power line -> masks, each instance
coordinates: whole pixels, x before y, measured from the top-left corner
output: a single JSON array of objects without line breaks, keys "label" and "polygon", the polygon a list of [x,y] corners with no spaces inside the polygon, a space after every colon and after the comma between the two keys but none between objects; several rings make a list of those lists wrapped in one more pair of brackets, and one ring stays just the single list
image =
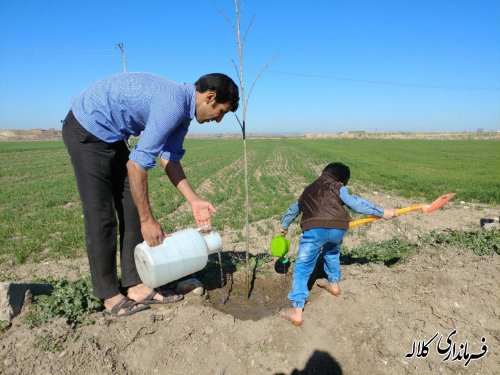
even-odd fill
[{"label": "power line", "polygon": [[500,87],[489,86],[474,86],[448,85],[426,84],[414,83],[391,81],[387,81],[366,79],[348,78],[335,76],[317,75],[312,74],[288,72],[275,70],[268,70],[268,73],[272,73],[286,75],[299,76],[309,78],[332,80],[337,80],[351,82],[385,85],[407,87],[431,89],[461,90],[480,90],[489,91],[493,90],[500,91]]},{"label": "power line", "polygon": [[[284,71],[278,70],[268,69],[265,74],[273,74],[284,75],[308,78],[326,80],[331,80],[369,84],[426,89],[452,90],[463,91],[500,91],[500,87],[492,86],[477,86],[455,85],[446,85],[422,83],[417,83],[368,79],[350,78],[346,77]],[[31,48],[7,48],[9,49],[0,48],[0,52],[19,52],[24,53],[28,52],[43,53],[55,53],[59,52],[66,53],[73,53],[106,56],[116,56],[116,49],[77,49],[73,48],[61,49]],[[189,58],[175,56],[171,56],[166,58],[171,61],[177,61],[193,65],[205,65],[198,60]],[[220,64],[222,60],[204,60],[204,62],[208,62]],[[126,70],[124,50],[122,52],[122,57],[124,64],[124,71]],[[160,52],[152,53],[157,56],[165,56],[165,54]],[[135,51],[136,53],[141,53],[141,51]],[[150,50],[147,55],[151,55]],[[246,67],[252,69],[252,67]]]}]

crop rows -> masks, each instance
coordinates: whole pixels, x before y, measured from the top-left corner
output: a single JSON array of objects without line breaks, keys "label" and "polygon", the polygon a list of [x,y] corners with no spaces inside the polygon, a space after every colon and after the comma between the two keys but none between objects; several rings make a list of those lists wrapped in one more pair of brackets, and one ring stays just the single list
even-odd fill
[{"label": "crop rows", "polygon": [[[500,143],[495,141],[346,140],[264,139],[248,141],[250,207],[250,222],[260,224],[257,229],[263,233],[278,224],[280,217],[308,183],[314,180],[326,164],[333,161],[341,161],[351,166],[352,182],[411,198],[422,198],[429,201],[446,192],[457,192],[460,200],[497,204],[500,202]],[[69,157],[62,142],[0,142],[0,260],[17,263],[47,259],[83,256],[85,243],[81,209]],[[183,164],[190,183],[201,196],[214,204],[219,211],[213,218],[213,226],[219,230],[230,229],[241,234],[244,224],[245,201],[243,177],[243,148],[241,140],[210,140],[188,139],[185,144],[187,151]],[[152,169],[149,177],[151,200],[155,214],[167,232],[194,225],[189,208],[159,167]]]}]

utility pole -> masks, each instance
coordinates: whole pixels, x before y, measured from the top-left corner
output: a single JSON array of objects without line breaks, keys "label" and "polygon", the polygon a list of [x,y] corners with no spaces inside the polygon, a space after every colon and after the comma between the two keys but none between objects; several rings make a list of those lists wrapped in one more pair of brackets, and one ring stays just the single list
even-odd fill
[{"label": "utility pole", "polygon": [[123,72],[126,73],[126,57],[124,48],[124,44],[122,43],[118,43],[117,45],[116,43],[116,48],[119,48],[121,52],[123,64]]}]

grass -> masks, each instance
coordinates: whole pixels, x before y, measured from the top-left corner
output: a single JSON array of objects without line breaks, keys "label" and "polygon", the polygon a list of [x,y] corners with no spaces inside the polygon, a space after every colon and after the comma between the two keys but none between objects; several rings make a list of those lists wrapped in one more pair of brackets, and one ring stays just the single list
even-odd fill
[{"label": "grass", "polygon": [[418,247],[417,243],[413,243],[402,239],[395,238],[386,241],[374,243],[368,243],[357,247],[341,255],[341,260],[344,264],[361,263],[359,264],[370,263],[383,263],[388,266],[393,265],[400,261],[408,258]]},{"label": "grass", "polygon": [[468,251],[473,251],[476,255],[483,256],[500,255],[500,231],[496,230],[480,230],[478,231],[456,231],[442,232],[432,231],[429,235],[422,237],[422,244],[436,247],[443,246],[451,246]]},{"label": "grass", "polygon": [[462,251],[471,251],[480,256],[485,256],[500,255],[500,231],[496,230],[458,231],[453,230],[444,232],[434,231],[419,238],[418,241],[412,242],[405,239],[400,239],[396,238],[381,242],[369,243],[350,249],[342,253],[341,258],[342,263],[346,264],[359,263],[383,263],[388,266],[391,266],[410,257],[417,250],[428,246],[439,248],[447,246],[451,246]]},{"label": "grass", "polygon": [[[351,166],[352,182],[385,191],[390,190],[401,196],[431,201],[446,192],[458,192],[456,199],[493,204],[500,204],[500,141],[380,140],[375,139],[345,140],[271,139],[255,140],[249,139],[250,221],[278,221],[287,208],[296,198],[301,189],[316,178],[319,170],[329,162],[339,160]],[[61,141],[40,142],[0,142],[0,258],[0,262],[19,264],[26,262],[38,262],[48,259],[81,257],[85,255],[84,229],[81,208],[68,153]],[[238,230],[236,236],[243,237],[244,205],[242,155],[242,140],[210,140],[190,139],[185,142],[186,154],[183,165],[192,186],[217,207],[219,213],[213,217],[213,226],[219,230],[226,228]],[[172,212],[180,207],[184,201],[160,168],[153,168],[149,177],[151,200],[155,214],[167,232],[195,225],[189,210]],[[259,236],[272,229],[272,225],[257,228]]]},{"label": "grass", "polygon": [[300,141],[300,149],[321,165],[330,160],[340,160],[351,167],[351,179],[395,191],[399,195],[411,198],[420,197],[431,201],[446,192],[456,192],[461,200],[488,203],[500,203],[500,141],[487,141],[397,140],[359,139],[361,140],[340,140],[333,142],[329,140],[309,141]]}]

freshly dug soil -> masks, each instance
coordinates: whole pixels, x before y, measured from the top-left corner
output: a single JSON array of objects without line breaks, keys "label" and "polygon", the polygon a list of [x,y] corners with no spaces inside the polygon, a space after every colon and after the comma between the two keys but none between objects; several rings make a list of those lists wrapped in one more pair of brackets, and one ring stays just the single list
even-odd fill
[{"label": "freshly dug soil", "polygon": [[[189,295],[178,304],[157,306],[126,318],[110,319],[94,313],[95,324],[73,328],[61,320],[31,329],[20,316],[14,319],[11,327],[0,334],[0,374],[289,374],[497,374],[500,367],[500,351],[499,256],[478,256],[465,249],[442,246],[422,248],[407,260],[389,267],[382,264],[343,264],[340,297],[334,297],[314,286],[304,312],[305,323],[298,328],[273,313],[276,307],[288,306],[287,296],[292,277],[275,273],[271,263],[256,270],[249,302],[244,299],[244,273],[243,269],[225,270],[224,286],[220,286],[220,277],[216,276],[203,297]],[[379,241],[397,236],[414,239],[433,230],[479,228],[479,218],[498,216],[498,208],[457,203],[430,215],[408,214],[391,221],[380,221],[354,231],[346,238],[345,245],[349,247],[368,241]],[[0,265],[0,272],[13,274],[19,281],[30,280],[34,276],[77,277],[79,272],[88,272],[85,259],[24,265],[10,271]],[[273,234],[259,237],[251,245],[258,252],[265,251]],[[229,243],[226,236],[227,251],[244,250],[243,244]],[[363,195],[383,205],[386,197]],[[292,253],[297,250],[298,236],[292,236]],[[411,203],[395,197],[402,205]],[[432,339],[425,351],[422,345]]]}]

